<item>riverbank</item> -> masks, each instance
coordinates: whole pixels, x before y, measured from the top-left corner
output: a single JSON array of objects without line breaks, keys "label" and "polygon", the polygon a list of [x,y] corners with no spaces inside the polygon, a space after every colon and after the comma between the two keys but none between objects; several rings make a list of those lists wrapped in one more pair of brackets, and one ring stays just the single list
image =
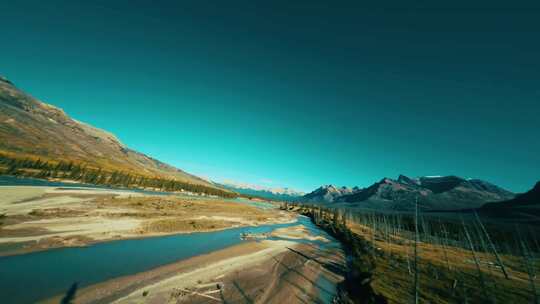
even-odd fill
[{"label": "riverbank", "polygon": [[[341,272],[344,266],[344,254],[339,250],[326,250],[309,243],[301,243],[291,240],[265,240],[258,242],[251,241],[163,266],[147,271],[102,282],[76,291],[76,303],[204,303],[209,301],[263,303],[276,303],[329,302],[324,300],[333,298],[335,294],[335,285],[342,280]],[[298,237],[313,238],[309,233],[298,234],[298,227],[279,228],[283,236],[291,232],[296,232]],[[65,295],[59,295],[41,303],[58,303]]]},{"label": "riverbank", "polygon": [[[7,303],[31,303],[48,298],[45,303],[57,303],[67,294],[74,298],[73,303],[202,303],[210,301],[273,303],[330,303],[335,296],[337,283],[343,280],[345,257],[338,243],[313,225],[307,218],[266,205],[263,208],[248,201],[154,195],[109,189],[41,187],[0,187],[5,199],[0,202],[1,223],[0,230],[0,250],[13,256],[0,257],[0,267],[10,279],[3,287],[10,291]],[[242,240],[241,235],[254,235],[258,241]],[[12,254],[38,250],[46,251],[20,255]],[[57,247],[77,247],[91,245],[85,248],[67,248],[48,250]],[[29,284],[35,287],[30,292],[25,287]]]},{"label": "riverbank", "polygon": [[296,218],[290,214],[274,209],[262,209],[236,202],[221,199],[197,198],[174,196],[158,196],[135,192],[104,189],[19,186],[0,186],[0,256],[11,255],[62,247],[84,246],[100,242],[124,239],[149,237],[183,233],[216,231],[230,228],[292,222]]}]

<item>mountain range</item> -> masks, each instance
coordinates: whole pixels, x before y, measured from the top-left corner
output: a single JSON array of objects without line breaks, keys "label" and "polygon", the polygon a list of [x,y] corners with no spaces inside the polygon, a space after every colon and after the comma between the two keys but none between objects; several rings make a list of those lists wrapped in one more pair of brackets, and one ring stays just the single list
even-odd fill
[{"label": "mountain range", "polygon": [[307,202],[322,202],[331,203],[339,201],[343,197],[355,193],[361,189],[356,187],[352,188],[344,187],[337,187],[333,185],[324,185],[298,199]]},{"label": "mountain range", "polygon": [[419,208],[433,210],[450,210],[464,208],[477,208],[488,202],[504,201],[514,197],[513,193],[488,182],[477,179],[467,179],[455,176],[430,176],[415,178],[400,175],[397,179],[385,178],[365,188],[358,188],[336,187],[332,185],[323,186],[298,199],[305,202],[330,204],[338,206],[360,208],[409,211],[414,209],[417,199]]},{"label": "mountain range", "polygon": [[516,195],[514,198],[505,201],[486,203],[476,211],[493,216],[524,220],[528,222],[533,222],[540,223],[540,180],[532,189],[524,193]]},{"label": "mountain range", "polygon": [[[513,193],[488,182],[477,179],[467,179],[455,176],[429,176],[414,178],[401,175],[396,179],[385,178],[365,188],[356,187],[352,188],[329,185],[322,186],[307,194],[287,188],[272,188],[232,182],[214,183],[183,171],[125,146],[115,135],[71,118],[61,109],[32,97],[19,89],[7,79],[0,76],[0,155],[9,158],[28,159],[57,162],[61,161],[82,164],[95,170],[118,171],[152,178],[167,179],[220,190],[226,189],[227,193],[235,192],[272,199],[330,204],[352,208],[363,208],[393,210],[413,210],[417,200],[420,208],[434,210],[448,210],[478,208],[486,204],[486,208],[499,210],[512,206],[530,206],[528,193],[515,197]],[[532,190],[533,196],[538,192],[538,185]]]},{"label": "mountain range", "polygon": [[301,197],[306,193],[285,187],[281,188],[275,188],[236,182],[232,181],[226,181],[219,183],[215,183],[226,189],[242,194],[249,196],[253,196],[275,200],[294,201]]},{"label": "mountain range", "polygon": [[38,158],[43,161],[56,161],[60,160],[78,163],[110,171],[116,170],[151,177],[171,179],[181,182],[219,189],[219,187],[208,181],[183,171],[130,148],[125,145],[112,134],[108,132],[71,118],[61,109],[41,101],[20,90],[12,83],[4,77],[0,77],[0,155],[18,158]]}]

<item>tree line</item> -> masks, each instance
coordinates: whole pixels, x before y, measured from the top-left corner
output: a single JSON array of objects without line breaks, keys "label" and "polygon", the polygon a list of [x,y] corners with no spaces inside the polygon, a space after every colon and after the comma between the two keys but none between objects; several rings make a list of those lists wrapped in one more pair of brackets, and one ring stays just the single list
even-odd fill
[{"label": "tree line", "polygon": [[[328,208],[318,205],[283,203],[280,209],[298,212],[311,218],[313,222],[340,241],[348,252],[348,269],[344,283],[350,299],[355,303],[377,303],[384,300],[375,296],[370,300],[365,295],[371,295],[373,290],[359,282],[369,282],[377,266],[385,264],[378,273],[379,280],[390,271],[394,274],[390,278],[409,278],[410,290],[403,292],[388,292],[394,296],[398,295],[405,301],[416,303],[429,299],[433,296],[440,296],[444,301],[466,303],[507,303],[511,299],[517,299],[518,289],[520,300],[526,299],[531,303],[540,303],[540,296],[537,290],[537,275],[540,271],[539,264],[540,243],[537,239],[538,228],[523,223],[505,225],[499,222],[492,222],[474,212],[441,218],[431,214],[422,214],[417,207],[414,213],[383,213],[374,211]],[[355,225],[358,233],[352,233],[348,226]],[[355,292],[363,288],[361,295]],[[512,289],[516,294],[507,293]]]},{"label": "tree line", "polygon": [[310,218],[313,223],[325,231],[341,243],[348,257],[344,281],[338,284],[338,291],[334,302],[341,303],[366,303],[381,304],[388,303],[386,299],[380,295],[376,294],[371,285],[373,273],[376,266],[374,259],[375,251],[373,246],[366,240],[352,232],[347,225],[348,216],[343,210],[326,208],[319,206],[286,202],[283,202],[279,209],[293,211],[306,216]]},{"label": "tree line", "polygon": [[209,195],[213,195],[230,198],[237,197],[236,193],[210,187],[203,185],[189,183],[165,178],[148,176],[119,170],[110,171],[97,167],[91,166],[87,164],[61,160],[57,162],[46,161],[41,159],[21,158],[8,157],[0,154],[0,166],[5,167],[0,173],[8,175],[48,179],[51,178],[58,178],[72,180],[90,184],[119,187],[132,188],[140,188],[171,192],[184,191]]}]

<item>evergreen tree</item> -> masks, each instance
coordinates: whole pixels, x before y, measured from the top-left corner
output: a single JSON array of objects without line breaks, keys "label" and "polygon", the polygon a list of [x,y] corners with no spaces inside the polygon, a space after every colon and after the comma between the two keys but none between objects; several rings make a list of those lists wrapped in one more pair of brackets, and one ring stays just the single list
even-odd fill
[{"label": "evergreen tree", "polygon": [[7,170],[6,173],[6,174],[11,175],[17,175],[18,171],[18,169],[16,165],[14,164],[10,164],[12,165],[9,165]]},{"label": "evergreen tree", "polygon": [[34,163],[32,167],[35,169],[43,169],[43,163],[39,157]]}]

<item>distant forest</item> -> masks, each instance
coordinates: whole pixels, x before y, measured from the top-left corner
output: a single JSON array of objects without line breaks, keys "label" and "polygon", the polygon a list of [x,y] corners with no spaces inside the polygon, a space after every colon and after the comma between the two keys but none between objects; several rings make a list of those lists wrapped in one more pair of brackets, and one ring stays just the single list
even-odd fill
[{"label": "distant forest", "polygon": [[209,195],[213,195],[230,198],[239,196],[236,193],[222,190],[202,185],[188,183],[170,179],[140,175],[128,172],[115,170],[111,171],[93,167],[82,163],[76,163],[72,161],[67,162],[62,160],[58,162],[45,161],[40,159],[20,158],[20,159],[0,154],[0,173],[8,175],[29,177],[47,179],[56,178],[77,181],[84,183],[117,187],[134,188],[140,188],[171,192],[184,191]]}]

